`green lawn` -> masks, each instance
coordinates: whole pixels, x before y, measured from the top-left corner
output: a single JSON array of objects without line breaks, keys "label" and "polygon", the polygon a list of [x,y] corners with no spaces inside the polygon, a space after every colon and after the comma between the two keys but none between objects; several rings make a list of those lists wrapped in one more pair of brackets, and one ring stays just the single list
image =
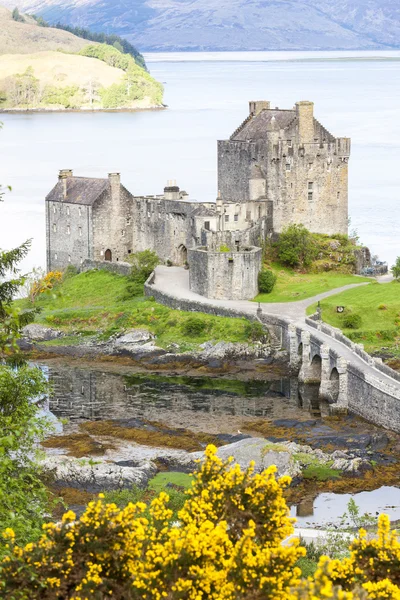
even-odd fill
[{"label": "green lawn", "polygon": [[321,293],[345,286],[345,285],[361,283],[372,279],[363,277],[331,271],[320,273],[310,273],[302,274],[274,263],[269,267],[277,276],[277,281],[273,291],[269,294],[259,294],[254,301],[271,303],[280,302],[293,302],[309,298]]},{"label": "green lawn", "polygon": [[[367,351],[371,352],[379,350],[383,347],[390,348],[396,356],[400,354],[400,283],[395,281],[385,284],[376,283],[347,291],[330,297],[321,302],[323,320],[328,323],[343,330],[346,335],[356,342],[364,343]],[[362,317],[362,326],[356,330],[345,329],[343,325],[344,314],[357,313]],[[337,306],[345,306],[345,313],[341,314],[336,311]],[[307,310],[308,314],[314,313],[317,306],[313,305]]]},{"label": "green lawn", "polygon": [[[144,328],[157,335],[157,345],[165,347],[174,342],[180,344],[182,350],[190,349],[208,340],[239,342],[249,341],[251,324],[245,319],[225,318],[170,309],[144,297],[131,297],[127,292],[128,279],[123,276],[96,270],[82,273],[68,278],[54,290],[41,296],[34,305],[42,310],[36,318],[36,322],[60,329],[70,336],[66,341],[74,344],[78,338],[84,340],[84,336],[76,338],[76,334],[101,335],[103,339],[108,339],[110,335],[131,328]],[[200,320],[200,332],[194,333],[185,329],[185,323]],[[32,307],[27,299],[15,302],[21,308]],[[57,340],[51,344],[56,345],[63,341]]]}]

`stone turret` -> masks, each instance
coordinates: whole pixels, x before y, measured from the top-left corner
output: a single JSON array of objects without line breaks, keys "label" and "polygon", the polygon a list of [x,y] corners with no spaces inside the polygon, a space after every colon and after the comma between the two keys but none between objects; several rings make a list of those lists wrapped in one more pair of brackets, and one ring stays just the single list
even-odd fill
[{"label": "stone turret", "polygon": [[180,198],[180,189],[177,185],[175,180],[168,180],[167,185],[164,189],[164,196],[166,200],[179,200]]}]

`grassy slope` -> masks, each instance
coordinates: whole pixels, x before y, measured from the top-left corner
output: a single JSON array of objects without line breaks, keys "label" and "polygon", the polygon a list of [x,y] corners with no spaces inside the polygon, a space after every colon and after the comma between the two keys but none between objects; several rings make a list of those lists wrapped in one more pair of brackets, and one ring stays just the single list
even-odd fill
[{"label": "grassy slope", "polygon": [[[52,293],[41,297],[35,304],[42,309],[36,320],[41,323],[61,329],[67,333],[81,332],[94,335],[101,333],[105,340],[113,333],[134,327],[145,328],[157,335],[157,344],[164,347],[173,342],[178,342],[188,349],[208,340],[236,341],[240,342],[247,341],[247,332],[248,322],[244,319],[225,318],[202,314],[200,319],[208,325],[199,336],[185,336],[182,331],[182,325],[189,319],[193,319],[193,313],[169,309],[146,298],[136,298],[124,299],[128,278],[103,271],[91,271],[69,278]],[[17,301],[21,308],[29,304],[27,300]],[[77,341],[73,337],[70,342]]]},{"label": "grassy slope", "polygon": [[268,266],[278,277],[277,282],[273,290],[270,294],[259,294],[254,301],[263,302],[290,302],[302,300],[330,290],[351,284],[359,283],[372,280],[363,277],[331,271],[320,273],[310,273],[302,274],[284,267],[274,262],[273,264]]},{"label": "grassy slope", "polygon": [[7,54],[0,56],[0,80],[16,74],[25,72],[28,67],[32,66],[35,75],[43,85],[53,85],[60,81],[60,87],[73,85],[82,86],[86,85],[91,78],[95,81],[99,81],[105,87],[120,82],[124,74],[123,70],[112,67],[97,59],[54,51],[47,51],[30,54]]},{"label": "grassy slope", "polygon": [[83,47],[87,46],[89,42],[74,35],[68,32],[53,28],[49,28],[39,27],[33,18],[25,17],[27,22],[23,23],[14,21],[11,16],[11,11],[1,6],[0,7],[0,54],[26,54],[44,51],[61,49],[70,52],[79,52]]},{"label": "grassy slope", "polygon": [[[394,281],[387,284],[381,284],[375,283],[369,286],[351,290],[333,296],[321,302],[323,320],[332,325],[341,328],[352,340],[364,343],[367,351],[376,351],[384,347],[389,347],[396,353],[400,355],[400,283]],[[343,328],[343,316],[337,313],[335,308],[339,305],[345,306],[347,313],[351,312],[360,314],[363,322],[360,330],[348,330]],[[308,309],[309,314],[315,311],[315,305]]]}]

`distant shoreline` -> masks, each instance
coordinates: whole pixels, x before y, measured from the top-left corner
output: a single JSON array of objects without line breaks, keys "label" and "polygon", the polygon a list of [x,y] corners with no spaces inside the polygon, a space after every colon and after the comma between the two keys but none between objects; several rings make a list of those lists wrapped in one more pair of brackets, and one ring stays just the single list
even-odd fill
[{"label": "distant shoreline", "polygon": [[109,113],[124,112],[135,112],[167,110],[168,106],[166,104],[161,106],[157,106],[142,108],[121,108],[113,109],[107,108],[85,109],[57,109],[35,108],[30,109],[24,108],[7,108],[0,109],[0,114],[22,114],[41,113],[45,114],[50,113],[92,113],[105,112]]}]

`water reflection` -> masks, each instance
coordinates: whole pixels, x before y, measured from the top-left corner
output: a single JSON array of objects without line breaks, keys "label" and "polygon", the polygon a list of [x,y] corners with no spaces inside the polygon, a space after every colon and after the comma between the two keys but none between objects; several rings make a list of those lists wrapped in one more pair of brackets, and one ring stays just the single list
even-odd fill
[{"label": "water reflection", "polygon": [[303,419],[311,413],[315,417],[321,416],[321,407],[318,402],[318,387],[299,385],[297,378],[287,378],[245,382],[233,380],[199,377],[170,377],[162,375],[138,374],[126,375],[87,368],[78,368],[74,366],[52,366],[46,365],[45,369],[53,390],[49,403],[49,409],[58,417],[68,418],[72,422],[82,419],[99,420],[135,417],[172,423],[189,428],[208,430],[219,428],[221,433],[236,426],[236,418],[261,418],[276,419],[280,418]]}]

